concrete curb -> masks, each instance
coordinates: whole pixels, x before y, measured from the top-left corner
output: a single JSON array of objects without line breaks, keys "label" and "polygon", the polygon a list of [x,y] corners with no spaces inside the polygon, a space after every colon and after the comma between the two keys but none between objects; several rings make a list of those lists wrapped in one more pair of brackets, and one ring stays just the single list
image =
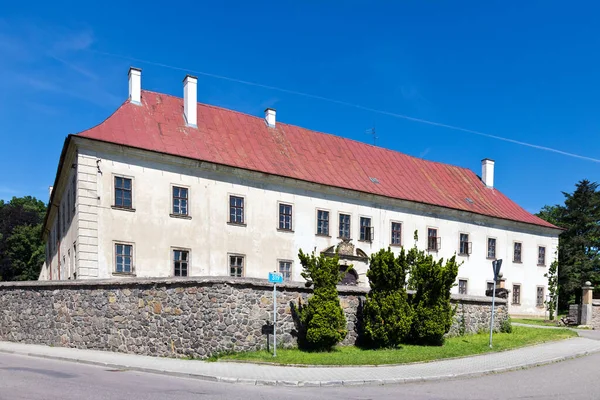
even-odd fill
[{"label": "concrete curb", "polygon": [[507,367],[494,368],[484,371],[469,373],[450,374],[424,377],[399,378],[387,379],[315,381],[303,381],[233,378],[194,373],[184,373],[151,368],[136,367],[120,364],[107,363],[82,359],[47,355],[24,351],[14,351],[0,348],[0,353],[14,354],[19,355],[98,366],[122,370],[159,374],[163,375],[198,379],[204,381],[267,386],[308,387],[359,386],[372,386],[393,385],[409,383],[442,381],[460,378],[473,378],[493,374],[526,369],[555,363],[582,357],[599,352],[600,348],[593,351],[583,351],[567,356],[558,357],[546,360]]}]

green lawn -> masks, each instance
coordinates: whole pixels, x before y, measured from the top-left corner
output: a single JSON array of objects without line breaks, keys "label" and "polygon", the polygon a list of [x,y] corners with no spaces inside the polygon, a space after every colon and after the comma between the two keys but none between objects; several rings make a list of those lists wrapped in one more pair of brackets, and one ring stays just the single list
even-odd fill
[{"label": "green lawn", "polygon": [[557,326],[558,321],[557,320],[553,321],[548,321],[543,319],[537,318],[511,318],[512,323],[513,322],[520,323],[533,325],[550,326]]},{"label": "green lawn", "polygon": [[213,358],[212,361],[219,360],[238,360],[284,364],[331,365],[369,365],[396,364],[429,361],[455,357],[461,357],[496,351],[500,351],[518,347],[569,338],[578,335],[574,332],[567,329],[548,330],[514,326],[513,333],[495,333],[493,341],[494,345],[493,350],[488,347],[489,335],[484,333],[451,338],[447,339],[443,346],[426,346],[404,345],[398,349],[372,350],[363,350],[356,347],[339,347],[328,353],[319,353],[303,352],[297,349],[278,349],[276,358],[273,358],[272,354],[264,351],[230,354]]}]

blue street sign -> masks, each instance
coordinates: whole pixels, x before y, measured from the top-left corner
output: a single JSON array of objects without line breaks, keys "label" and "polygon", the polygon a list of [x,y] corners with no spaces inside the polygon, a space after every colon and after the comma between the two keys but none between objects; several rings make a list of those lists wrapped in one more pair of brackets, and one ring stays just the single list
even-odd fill
[{"label": "blue street sign", "polygon": [[269,272],[269,282],[274,283],[283,283],[283,275],[280,273],[273,272]]}]

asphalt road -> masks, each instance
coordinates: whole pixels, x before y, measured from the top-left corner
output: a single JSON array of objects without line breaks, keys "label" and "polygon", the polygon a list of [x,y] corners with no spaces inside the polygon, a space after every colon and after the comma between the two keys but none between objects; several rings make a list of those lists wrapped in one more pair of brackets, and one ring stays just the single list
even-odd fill
[{"label": "asphalt road", "polygon": [[487,400],[538,399],[590,400],[600,398],[600,354],[531,369],[469,379],[388,386],[309,388],[270,387],[208,382],[189,378],[182,378],[130,371],[117,371],[95,366],[0,353],[0,400],[83,399],[98,400],[133,399],[156,400],[211,399],[325,399],[395,399],[408,398],[417,400],[426,399],[483,399]]}]

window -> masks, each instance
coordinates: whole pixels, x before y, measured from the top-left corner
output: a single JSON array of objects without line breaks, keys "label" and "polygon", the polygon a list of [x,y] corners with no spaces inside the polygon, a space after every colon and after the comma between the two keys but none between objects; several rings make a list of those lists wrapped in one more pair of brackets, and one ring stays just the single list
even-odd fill
[{"label": "window", "polygon": [[520,305],[520,285],[518,284],[513,284],[512,303],[516,305]]},{"label": "window", "polygon": [[539,307],[543,307],[544,305],[544,288],[543,286],[539,286],[537,287],[536,302],[536,306]]},{"label": "window", "polygon": [[545,266],[546,262],[545,260],[546,248],[543,246],[539,246],[538,249],[538,265],[541,266]]},{"label": "window", "polygon": [[401,245],[401,232],[402,224],[397,222],[392,222],[391,225],[391,244],[394,245]]},{"label": "window", "polygon": [[492,282],[487,282],[486,286],[486,290],[493,290],[494,288],[494,283]]},{"label": "window", "polygon": [[280,203],[279,206],[279,230],[292,230],[292,205]]},{"label": "window", "polygon": [[329,236],[329,211],[321,210],[317,210],[317,235]]},{"label": "window", "polygon": [[123,208],[132,208],[132,180],[128,178],[120,177],[115,177],[115,206]]},{"label": "window", "polygon": [[360,240],[365,241],[372,241],[373,239],[373,229],[371,226],[371,218],[365,217],[361,217],[360,220]]},{"label": "window", "polygon": [[76,172],[72,179],[72,194],[73,202],[72,206],[73,212],[74,214],[76,210],[76,187],[77,189],[76,181],[76,177],[77,179]]},{"label": "window", "polygon": [[279,271],[283,276],[284,281],[291,281],[292,266],[292,262],[290,261],[279,261]]},{"label": "window", "polygon": [[187,277],[189,269],[189,251],[185,250],[181,250],[175,249],[177,250],[173,250],[173,258],[174,276],[179,277]]},{"label": "window", "polygon": [[244,198],[237,196],[230,196],[230,218],[229,222],[235,224],[244,224]]},{"label": "window", "polygon": [[487,258],[490,259],[495,259],[496,257],[496,239],[494,238],[488,238],[487,254]]},{"label": "window", "polygon": [[442,239],[437,236],[437,229],[433,228],[428,228],[428,250],[431,251],[438,251],[441,247],[441,240]]},{"label": "window", "polygon": [[339,214],[339,236],[340,238],[349,239],[350,237],[350,215],[346,214]]},{"label": "window", "polygon": [[466,295],[467,293],[467,280],[463,279],[460,279],[459,282],[459,294]]},{"label": "window", "polygon": [[469,235],[464,233],[460,233],[459,238],[459,254],[462,255],[467,255],[471,254],[471,244],[469,241]]},{"label": "window", "polygon": [[172,214],[182,216],[187,216],[189,212],[188,207],[188,189],[181,187],[173,186],[172,191],[173,201],[173,205]]},{"label": "window", "polygon": [[514,244],[513,261],[517,263],[521,263],[522,257],[521,258],[522,252],[522,243],[518,242],[515,242]]},{"label": "window", "polygon": [[124,244],[116,243],[115,245],[116,265],[115,271],[118,273],[132,273],[133,259],[133,246],[128,244]]},{"label": "window", "polygon": [[244,272],[244,256],[238,255],[230,255],[229,258],[230,276],[233,277],[242,277]]}]

